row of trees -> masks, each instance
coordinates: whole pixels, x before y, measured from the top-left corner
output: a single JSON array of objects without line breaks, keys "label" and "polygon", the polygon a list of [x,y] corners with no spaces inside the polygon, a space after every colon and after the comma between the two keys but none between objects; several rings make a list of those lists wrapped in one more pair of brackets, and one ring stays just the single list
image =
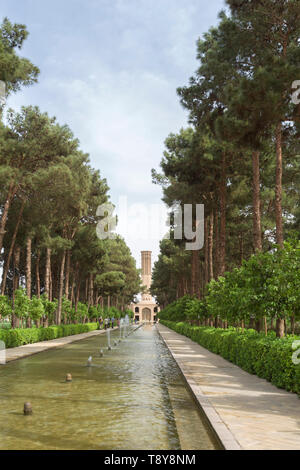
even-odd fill
[{"label": "row of trees", "polygon": [[[20,113],[9,109],[0,127],[0,250],[2,262],[2,272],[1,295],[7,297],[11,303],[13,327],[18,326],[21,315],[19,301],[23,294],[18,287],[24,287],[27,300],[34,300],[36,307],[29,310],[42,312],[40,297],[44,296],[45,301],[53,302],[56,298],[55,323],[60,324],[68,309],[74,308],[75,315],[85,302],[88,312],[92,306],[114,306],[123,309],[140,290],[139,274],[130,252],[123,239],[119,237],[113,240],[99,240],[96,234],[96,228],[99,218],[96,214],[99,206],[109,201],[107,181],[90,164],[89,156],[80,149],[79,143],[67,125],[62,125],[35,106],[22,107]],[[5,82],[7,95],[23,86],[33,84],[37,79],[39,71],[28,59],[21,58],[15,51],[21,48],[28,34],[25,25],[11,24],[6,18],[0,28],[0,79]],[[26,315],[28,325],[41,314]]]},{"label": "row of trees", "polygon": [[284,248],[273,253],[268,252],[255,254],[248,260],[243,262],[242,266],[230,272],[226,272],[224,276],[210,282],[207,291],[207,295],[201,300],[187,295],[167,306],[160,315],[161,319],[175,321],[187,321],[193,324],[226,328],[230,326],[245,328],[254,328],[259,332],[263,330],[267,336],[269,327],[272,331],[274,323],[278,318],[282,318],[281,329],[277,334],[281,338],[288,331],[295,335],[296,322],[300,320],[300,241],[293,244],[285,242]]},{"label": "row of trees", "polygon": [[[56,315],[58,304],[58,299],[50,301],[45,293],[40,296],[33,295],[31,299],[26,295],[25,289],[20,288],[14,292],[14,303],[6,296],[0,296],[0,315],[7,319],[11,319],[13,315],[17,321],[19,327],[25,327],[29,322],[33,322],[36,327],[46,327],[56,325],[57,321]],[[87,303],[79,302],[75,305],[64,297],[62,301],[62,316],[61,323],[65,325],[76,324],[84,324],[90,322],[99,322],[102,318],[102,322],[106,318],[113,318],[118,319],[127,315],[132,318],[133,312],[127,308],[122,310],[114,306],[108,307],[100,304],[96,305],[88,305]],[[10,328],[10,322],[4,322],[1,328]]]},{"label": "row of trees", "polygon": [[[166,141],[166,149],[161,165],[162,173],[153,170],[153,181],[163,187],[164,201],[171,207],[176,203],[185,204],[205,203],[205,249],[200,251],[186,252],[184,243],[176,240],[164,240],[161,244],[161,255],[154,269],[152,292],[163,306],[186,294],[195,295],[200,298],[204,296],[207,284],[237,267],[255,253],[270,251],[276,246],[281,250],[285,238],[299,238],[300,218],[300,161],[299,139],[300,107],[292,101],[293,83],[300,78],[300,9],[297,0],[227,0],[230,14],[221,11],[219,25],[207,32],[197,45],[197,56],[201,64],[187,86],[177,89],[182,104],[189,112],[190,127],[168,137]],[[282,330],[283,318],[278,318],[278,330]]]}]

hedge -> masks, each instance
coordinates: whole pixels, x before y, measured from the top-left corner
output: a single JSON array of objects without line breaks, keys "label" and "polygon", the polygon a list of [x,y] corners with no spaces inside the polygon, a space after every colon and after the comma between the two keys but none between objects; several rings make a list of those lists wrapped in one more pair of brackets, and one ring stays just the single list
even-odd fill
[{"label": "hedge", "polygon": [[244,333],[234,328],[225,329],[219,329],[208,327],[200,327],[192,326],[184,322],[178,323],[164,320],[160,320],[162,324],[174,330],[178,333],[186,336],[212,352],[217,354],[240,367],[249,373],[265,379],[280,388],[300,394],[300,365],[293,364],[292,359],[293,350],[292,345],[295,340],[300,339],[294,336],[280,339],[276,338],[274,334],[267,336],[258,333],[254,330],[245,330]]},{"label": "hedge", "polygon": [[55,326],[51,326],[47,328],[16,329],[12,329],[8,330],[4,329],[0,329],[0,340],[4,342],[7,349],[24,345],[31,344],[42,341],[46,341],[92,331],[98,329],[98,323],[88,323],[86,324],[79,324]]}]

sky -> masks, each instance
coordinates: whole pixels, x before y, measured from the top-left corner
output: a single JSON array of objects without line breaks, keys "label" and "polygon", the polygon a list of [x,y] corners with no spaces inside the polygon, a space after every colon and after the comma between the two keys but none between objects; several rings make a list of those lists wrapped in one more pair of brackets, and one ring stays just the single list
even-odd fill
[{"label": "sky", "polygon": [[100,170],[102,177],[107,179],[112,203],[116,205],[120,223],[117,230],[125,239],[140,268],[140,250],[153,251],[153,262],[159,254],[159,241],[167,231],[165,220],[166,209],[161,207],[162,188],[152,184],[151,169],[158,169],[163,155],[165,138],[171,133],[175,133],[187,125],[187,113],[180,104],[176,92],[177,87],[186,85],[199,65],[196,59],[196,40],[218,22],[218,13],[224,6],[224,0],[122,0],[1,0],[1,10],[2,18],[6,16],[13,22],[25,24],[30,34],[21,53],[41,69],[39,83],[16,94],[8,99],[8,106],[18,110],[20,106],[37,105],[44,112],[57,117],[59,124],[68,124],[80,142],[82,150],[90,154],[92,166]]}]

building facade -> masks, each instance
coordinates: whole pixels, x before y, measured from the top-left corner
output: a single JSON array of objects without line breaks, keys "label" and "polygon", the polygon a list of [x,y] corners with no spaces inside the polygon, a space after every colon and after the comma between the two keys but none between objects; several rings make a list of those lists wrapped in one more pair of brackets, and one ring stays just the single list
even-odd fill
[{"label": "building facade", "polygon": [[142,299],[138,304],[132,303],[129,308],[134,312],[134,317],[136,321],[140,322],[153,323],[157,321],[157,315],[160,310],[159,306],[155,302],[150,293],[150,289],[152,280],[152,263],[151,259],[152,251],[141,251],[142,271],[141,275],[142,279],[142,283],[146,288],[145,292],[142,295]]}]

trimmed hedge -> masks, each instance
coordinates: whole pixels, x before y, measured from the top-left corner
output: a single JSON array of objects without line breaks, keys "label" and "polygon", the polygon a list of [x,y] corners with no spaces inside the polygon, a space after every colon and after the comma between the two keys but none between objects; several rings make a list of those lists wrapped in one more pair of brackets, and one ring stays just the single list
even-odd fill
[{"label": "trimmed hedge", "polygon": [[69,325],[53,326],[46,328],[17,329],[12,329],[8,330],[4,329],[0,329],[0,340],[4,342],[7,349],[24,345],[31,344],[42,341],[46,341],[88,332],[91,331],[97,330],[99,326],[97,323],[90,323],[86,324],[77,324]]},{"label": "trimmed hedge", "polygon": [[293,353],[292,344],[296,339],[300,339],[294,336],[280,339],[271,334],[267,337],[258,333],[254,330],[245,330],[244,333],[233,328],[230,328],[226,330],[207,327],[200,327],[192,326],[184,322],[179,323],[161,320],[162,324],[191,339],[212,352],[217,354],[240,367],[244,370],[252,374],[265,379],[280,388],[300,394],[300,365],[296,366],[292,361],[292,355]]}]

